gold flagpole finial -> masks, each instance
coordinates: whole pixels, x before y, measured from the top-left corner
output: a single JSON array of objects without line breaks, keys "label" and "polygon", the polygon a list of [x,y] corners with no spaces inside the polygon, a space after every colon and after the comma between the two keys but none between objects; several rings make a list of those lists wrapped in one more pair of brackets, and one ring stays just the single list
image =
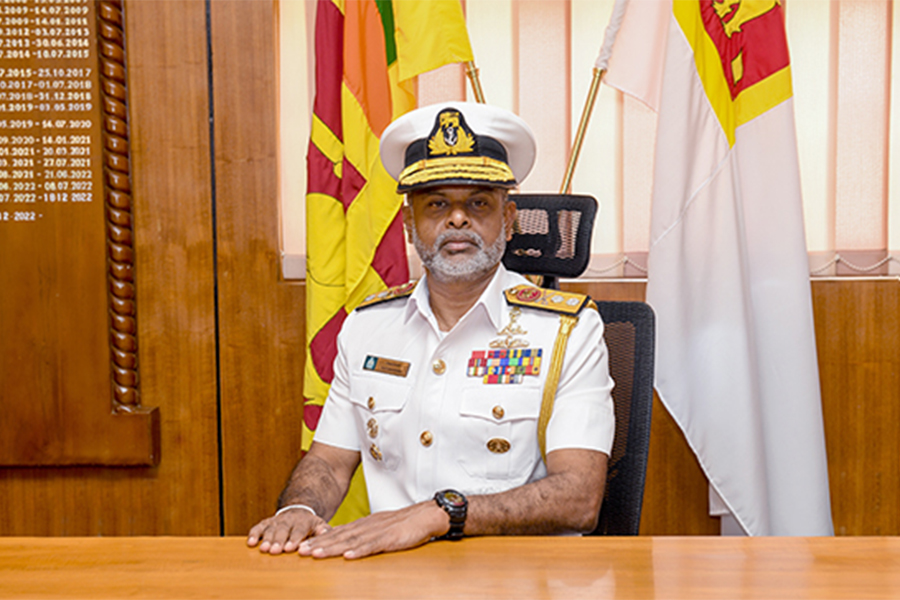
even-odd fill
[{"label": "gold flagpole finial", "polygon": [[606,71],[594,67],[592,81],[585,104],[576,134],[565,175],[561,186],[560,193],[570,193],[575,167],[577,163],[586,131],[596,99],[598,92],[600,83]]},{"label": "gold flagpole finial", "polygon": [[486,103],[486,102],[479,78],[479,71],[473,61],[468,61],[465,63],[466,69],[466,74],[470,80],[475,98],[478,103]]}]

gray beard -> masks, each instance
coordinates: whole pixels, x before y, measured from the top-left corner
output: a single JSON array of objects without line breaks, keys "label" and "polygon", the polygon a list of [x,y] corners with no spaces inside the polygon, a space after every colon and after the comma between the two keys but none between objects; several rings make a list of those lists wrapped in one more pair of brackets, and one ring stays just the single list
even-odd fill
[{"label": "gray beard", "polygon": [[[443,282],[451,282],[472,281],[490,272],[501,260],[506,248],[506,240],[502,231],[493,244],[486,247],[483,238],[476,233],[468,230],[446,231],[441,233],[430,248],[421,241],[413,224],[411,229],[414,246],[428,274],[436,280]],[[465,237],[477,246],[477,252],[469,258],[457,257],[452,259],[443,255],[440,250],[442,244],[449,239]]]}]

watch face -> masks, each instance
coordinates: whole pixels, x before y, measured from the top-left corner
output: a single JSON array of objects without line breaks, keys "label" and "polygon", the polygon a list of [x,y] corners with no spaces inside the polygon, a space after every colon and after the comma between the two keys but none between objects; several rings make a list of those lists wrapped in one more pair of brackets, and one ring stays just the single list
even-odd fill
[{"label": "watch face", "polygon": [[466,502],[465,498],[457,492],[451,491],[444,491],[443,496],[444,500],[449,504],[455,507],[461,508],[461,507],[465,506]]}]

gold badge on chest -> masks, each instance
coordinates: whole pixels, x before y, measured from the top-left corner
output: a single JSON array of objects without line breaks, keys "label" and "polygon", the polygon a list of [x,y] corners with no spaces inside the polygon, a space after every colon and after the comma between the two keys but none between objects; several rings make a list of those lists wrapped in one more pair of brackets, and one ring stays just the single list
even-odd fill
[{"label": "gold badge on chest", "polygon": [[489,344],[490,350],[474,350],[467,364],[467,376],[472,377],[480,377],[485,384],[521,384],[525,376],[539,375],[543,349],[529,349],[530,342],[522,337],[528,333],[518,322],[522,310],[516,306],[511,309],[509,322]]},{"label": "gold badge on chest", "polygon": [[498,337],[493,340],[489,343],[490,348],[507,348],[511,349],[520,348],[528,348],[529,342],[525,339],[520,339],[516,336],[523,336],[528,334],[517,321],[521,314],[521,309],[516,306],[511,309],[509,323],[502,329],[498,333]]}]

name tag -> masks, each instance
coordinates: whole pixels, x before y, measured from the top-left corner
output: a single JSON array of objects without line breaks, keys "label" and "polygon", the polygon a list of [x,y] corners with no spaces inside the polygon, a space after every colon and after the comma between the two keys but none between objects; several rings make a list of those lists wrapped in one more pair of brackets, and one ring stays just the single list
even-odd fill
[{"label": "name tag", "polygon": [[401,377],[406,377],[410,367],[410,363],[402,361],[368,355],[364,362],[363,369],[369,371],[377,372],[389,375]]}]

